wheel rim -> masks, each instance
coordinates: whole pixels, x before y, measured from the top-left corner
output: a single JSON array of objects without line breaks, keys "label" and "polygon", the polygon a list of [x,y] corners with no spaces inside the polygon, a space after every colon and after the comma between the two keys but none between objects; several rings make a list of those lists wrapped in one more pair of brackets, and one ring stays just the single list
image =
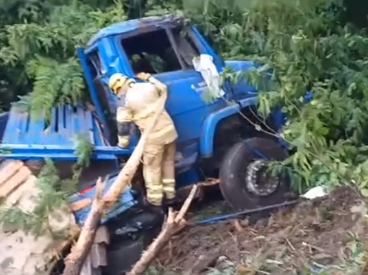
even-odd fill
[{"label": "wheel rim", "polygon": [[267,167],[270,161],[261,159],[257,159],[250,163],[246,169],[245,179],[247,190],[255,195],[265,197],[263,196],[268,196],[274,193],[277,189],[280,183],[279,177],[272,176],[269,171],[267,171],[268,167]]}]

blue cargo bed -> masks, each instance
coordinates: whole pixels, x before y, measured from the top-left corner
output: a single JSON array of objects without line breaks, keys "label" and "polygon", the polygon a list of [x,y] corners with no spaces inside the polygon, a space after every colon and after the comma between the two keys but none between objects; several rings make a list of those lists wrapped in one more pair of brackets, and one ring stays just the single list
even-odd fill
[{"label": "blue cargo bed", "polygon": [[128,155],[132,151],[121,149],[115,146],[111,146],[104,136],[103,129],[94,113],[83,107],[61,106],[53,108],[50,123],[47,123],[44,117],[35,119],[27,112],[21,112],[17,107],[12,107],[2,124],[6,123],[2,137],[2,142],[0,145],[0,157],[16,159],[43,158],[70,160],[76,160],[77,156],[74,153],[76,146],[76,138],[80,135],[87,139],[94,147],[93,159],[101,159],[110,160],[115,159],[119,155]]}]

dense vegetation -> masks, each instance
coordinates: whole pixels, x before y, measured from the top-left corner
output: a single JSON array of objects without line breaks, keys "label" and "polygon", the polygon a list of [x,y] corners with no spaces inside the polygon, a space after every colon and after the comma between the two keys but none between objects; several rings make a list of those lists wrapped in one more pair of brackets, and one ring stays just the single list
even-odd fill
[{"label": "dense vegetation", "polygon": [[[0,57],[1,66],[0,87],[0,104],[3,109],[9,108],[9,103],[18,100],[30,107],[33,112],[40,112],[44,106],[49,111],[55,104],[74,103],[86,96],[82,70],[77,59],[75,48],[85,44],[89,37],[103,27],[111,23],[147,15],[159,15],[167,13],[184,13],[195,22],[225,59],[251,59],[264,65],[261,70],[252,72],[246,76],[252,84],[259,86],[261,91],[259,111],[266,116],[274,106],[281,106],[289,119],[282,135],[292,146],[296,153],[281,166],[292,175],[297,188],[318,184],[336,185],[353,179],[364,192],[368,192],[367,130],[368,112],[368,37],[362,27],[366,26],[366,4],[362,1],[349,2],[346,9],[337,2],[322,0],[259,0],[255,1],[233,0],[202,0],[141,0],[99,1],[93,0],[73,1],[1,0],[0,5],[1,42]],[[307,91],[314,91],[314,100],[304,105],[303,97]],[[260,85],[265,71],[272,74],[270,85]],[[225,75],[235,82],[241,77],[230,72]]]}]

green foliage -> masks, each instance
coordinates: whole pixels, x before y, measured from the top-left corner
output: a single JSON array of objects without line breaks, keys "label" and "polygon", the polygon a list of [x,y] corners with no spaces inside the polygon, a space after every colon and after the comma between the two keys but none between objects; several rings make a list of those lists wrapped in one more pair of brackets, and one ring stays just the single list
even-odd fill
[{"label": "green foliage", "polygon": [[79,159],[73,166],[73,175],[71,179],[60,180],[57,169],[51,160],[47,160],[38,177],[37,182],[37,187],[40,191],[36,199],[34,198],[36,205],[35,209],[31,213],[16,206],[10,207],[0,206],[0,223],[8,230],[22,229],[26,232],[30,232],[36,236],[42,235],[45,230],[49,230],[54,237],[63,238],[68,238],[67,232],[53,232],[48,223],[49,215],[59,215],[53,211],[68,208],[70,196],[77,192],[78,183],[83,168],[88,167],[90,163],[91,154],[93,153],[93,147],[84,136],[77,136],[75,140],[76,147],[75,154]]},{"label": "green foliage", "polygon": [[[359,187],[365,189],[368,175],[366,156],[367,105],[366,103],[368,78],[366,66],[367,62],[367,45],[368,39],[365,32],[348,25],[342,25],[339,21],[343,9],[339,5],[327,6],[326,1],[317,0],[301,1],[259,1],[251,7],[247,7],[247,13],[235,12],[220,31],[223,35],[217,38],[218,48],[225,56],[235,59],[250,59],[264,65],[246,76],[249,82],[260,89],[260,101],[259,110],[262,115],[268,116],[275,107],[282,107],[289,120],[285,127],[282,137],[291,144],[295,154],[283,163],[283,168],[293,167],[289,171],[295,182],[300,184],[299,188],[325,184],[334,186],[350,180],[361,183]],[[313,91],[315,100],[305,105],[303,98],[307,91]],[[267,86],[264,81],[267,76],[269,81]],[[241,78],[238,74],[233,78]]]},{"label": "green foliage", "polygon": [[[3,66],[23,69],[21,74],[23,86],[29,94],[21,99],[21,103],[26,103],[33,113],[49,115],[52,107],[59,104],[76,104],[85,96],[84,91],[85,87],[82,70],[76,55],[76,47],[82,46],[100,29],[112,23],[126,20],[123,2],[117,2],[112,6],[102,9],[98,9],[80,1],[66,1],[62,3],[40,5],[38,1],[30,2],[31,7],[27,8],[28,14],[22,13],[18,23],[4,26],[2,38],[3,43],[0,52],[0,59]],[[11,77],[15,82],[17,76]]]},{"label": "green foliage", "polygon": [[81,167],[88,167],[90,164],[91,155],[92,155],[94,147],[93,146],[84,135],[78,135],[75,140],[76,147],[75,151],[75,155],[79,158],[76,164]]},{"label": "green foliage", "polygon": [[[353,18],[349,15],[352,9],[356,10],[359,6],[347,5],[347,11],[342,5],[342,1],[312,0],[298,1],[282,0],[234,1],[187,1],[170,11],[182,9],[204,33],[224,59],[239,60],[252,60],[261,66],[245,74],[236,74],[226,70],[222,78],[234,83],[245,79],[260,90],[258,111],[266,118],[276,107],[281,107],[289,119],[282,134],[271,132],[267,134],[283,138],[290,143],[294,154],[282,164],[273,164],[277,172],[286,172],[292,177],[295,189],[302,193],[307,188],[317,185],[326,185],[330,188],[351,181],[357,183],[363,192],[368,194],[367,132],[367,65],[368,37],[365,30],[358,29],[346,20],[353,19],[358,26],[362,18]],[[304,101],[304,96],[309,90],[314,92],[314,100],[307,105]],[[205,101],[212,101],[211,94],[205,93]]]},{"label": "green foliage", "polygon": [[[22,97],[18,104],[24,104],[29,107],[31,112],[37,116],[44,115],[48,118],[50,117],[52,108],[60,104],[75,104],[83,98],[84,83],[83,80],[83,72],[77,59],[73,58],[68,59],[66,62],[60,63],[54,59],[39,57],[36,56],[35,59],[30,60],[28,64],[28,75],[34,79],[33,91],[29,94]],[[51,81],[53,85],[49,85]]]}]

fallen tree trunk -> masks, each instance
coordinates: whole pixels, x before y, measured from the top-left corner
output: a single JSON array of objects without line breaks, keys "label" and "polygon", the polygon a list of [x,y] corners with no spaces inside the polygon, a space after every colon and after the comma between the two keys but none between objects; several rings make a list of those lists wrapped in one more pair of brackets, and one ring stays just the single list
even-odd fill
[{"label": "fallen tree trunk", "polygon": [[81,232],[77,242],[72,251],[65,260],[65,268],[62,275],[79,275],[85,258],[86,258],[94,240],[96,231],[99,224],[94,221],[97,220],[101,220],[104,208],[103,196],[103,192],[107,182],[108,178],[107,176],[103,182],[101,178],[98,179],[96,186],[96,195],[92,205],[90,213]]},{"label": "fallen tree trunk", "polygon": [[123,192],[127,185],[130,185],[131,181],[133,178],[137,170],[141,160],[147,141],[148,137],[151,133],[156,125],[161,114],[164,109],[167,98],[167,93],[163,93],[157,102],[157,107],[151,123],[143,133],[139,141],[132,154],[117,177],[115,181],[109,189],[107,193],[104,197],[104,201],[107,208],[113,206]]},{"label": "fallen tree trunk", "polygon": [[62,275],[79,275],[83,263],[90,249],[90,245],[92,244],[93,238],[87,239],[82,236],[94,236],[100,222],[102,213],[115,204],[126,187],[130,185],[131,181],[135,174],[140,163],[148,137],[156,125],[159,117],[163,111],[167,97],[167,94],[163,94],[157,102],[157,107],[151,123],[144,132],[132,154],[118,175],[115,181],[109,189],[104,197],[103,196],[102,204],[98,210],[102,210],[101,215],[97,215],[91,210],[83,227],[76,246],[79,249],[73,249],[66,259],[65,262],[66,266]]},{"label": "fallen tree trunk", "polygon": [[173,235],[187,225],[184,217],[193,199],[197,189],[197,185],[194,185],[188,197],[184,203],[180,210],[177,214],[173,213],[172,209],[169,209],[167,220],[162,230],[159,235],[149,247],[142,255],[140,259],[134,266],[128,275],[140,275],[144,273],[148,269],[152,262],[157,256],[160,251],[165,247]]}]

